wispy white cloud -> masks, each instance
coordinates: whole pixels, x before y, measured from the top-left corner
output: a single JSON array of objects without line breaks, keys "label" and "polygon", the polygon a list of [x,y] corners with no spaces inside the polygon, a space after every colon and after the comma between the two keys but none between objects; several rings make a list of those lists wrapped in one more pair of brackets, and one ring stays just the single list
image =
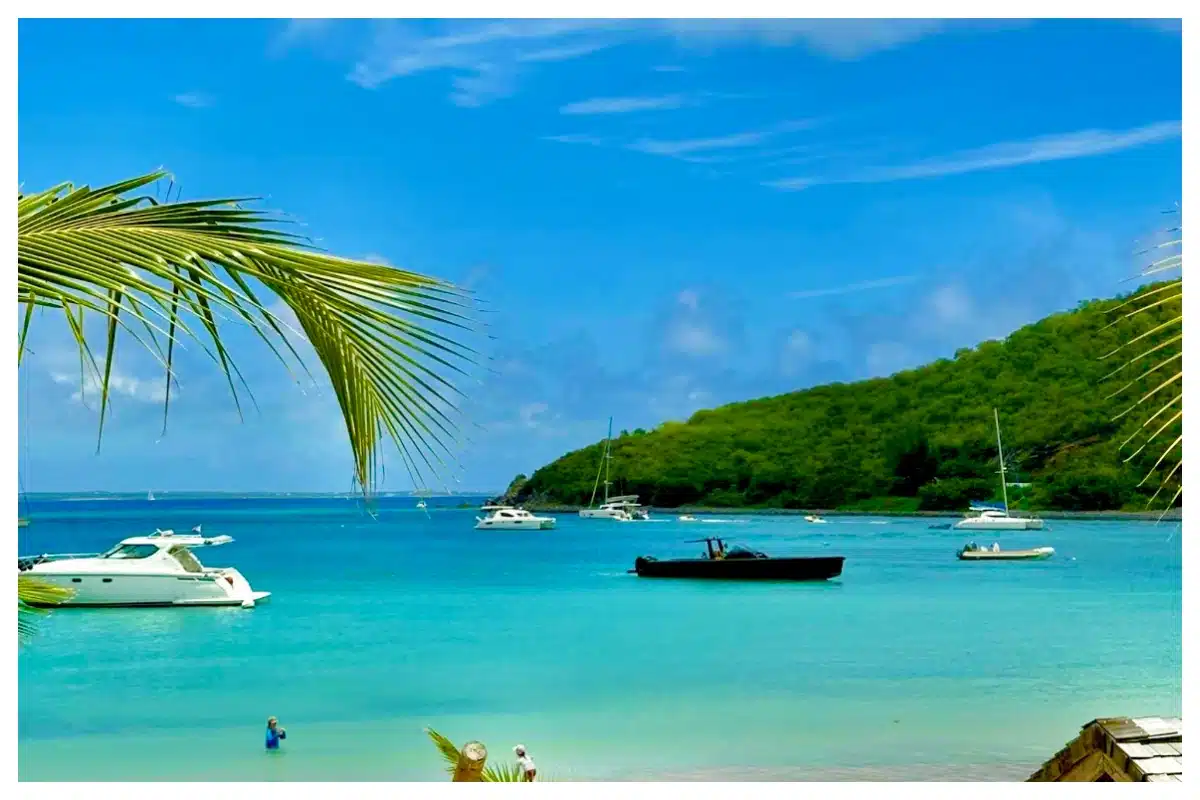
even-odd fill
[{"label": "wispy white cloud", "polygon": [[1092,130],[1042,136],[1022,141],[1004,142],[904,165],[869,168],[843,175],[794,177],[764,182],[767,186],[782,190],[799,190],[822,184],[877,183],[937,177],[1004,168],[1020,165],[1101,155],[1176,138],[1181,135],[1181,123],[1177,121],[1163,121],[1124,131]]},{"label": "wispy white cloud", "polygon": [[548,404],[543,402],[535,402],[522,405],[518,410],[518,417],[525,426],[529,428],[536,428],[539,424],[539,418],[549,410]]},{"label": "wispy white cloud", "polygon": [[549,141],[566,144],[580,144],[594,146],[605,146],[607,142],[602,138],[587,134],[566,134],[540,137],[545,141]]},{"label": "wispy white cloud", "polygon": [[[120,371],[114,368],[109,377],[109,396],[121,395],[142,403],[163,403],[166,398],[166,377],[152,380],[138,378]],[[103,380],[95,372],[89,369],[82,374],[57,371],[51,372],[50,377],[55,383],[76,387],[70,399],[85,404],[90,400],[99,402]],[[178,396],[178,390],[173,387],[172,396]]]},{"label": "wispy white cloud", "polygon": [[789,293],[790,297],[797,299],[805,299],[819,297],[849,294],[909,284],[919,280],[921,276],[917,275],[906,275],[858,282],[830,288],[797,291]]},{"label": "wispy white cloud", "polygon": [[513,94],[516,88],[515,76],[512,70],[493,64],[479,64],[473,74],[459,75],[452,80],[453,90],[450,99],[456,105],[469,108],[481,106],[493,100],[505,98]]},{"label": "wispy white cloud", "polygon": [[665,140],[645,138],[637,140],[629,145],[629,149],[649,154],[671,156],[682,156],[707,151],[747,147],[759,144],[766,140],[773,133],[764,131],[748,132],[713,137],[681,140]]},{"label": "wispy white cloud", "polygon": [[210,107],[214,104],[214,98],[210,95],[198,92],[189,92],[176,95],[172,98],[174,102],[182,106],[195,109]]},{"label": "wispy white cloud", "polygon": [[611,46],[611,43],[602,41],[593,41],[578,44],[547,48],[517,53],[516,58],[517,62],[530,63],[568,61],[598,52]]},{"label": "wispy white cloud", "polygon": [[785,47],[799,43],[820,54],[840,60],[857,59],[878,51],[890,49],[942,32],[948,26],[945,20],[912,19],[722,19],[718,20],[670,20],[663,23],[667,31],[687,43],[712,46],[756,44],[771,47]]},{"label": "wispy white cloud", "polygon": [[560,108],[560,113],[566,115],[623,114],[643,111],[679,109],[695,102],[685,94],[670,94],[661,96],[619,97],[597,98],[569,103]]},{"label": "wispy white cloud", "polygon": [[[494,82],[502,71],[507,76],[505,92],[457,92],[456,99],[473,98],[468,104],[478,104],[513,92],[515,66],[571,61],[631,42],[668,38],[680,44],[708,50],[726,47],[781,47],[801,45],[825,57],[847,60],[903,45],[947,30],[985,26],[981,22],[908,19],[884,20],[641,20],[619,19],[522,19],[441,23],[384,21],[370,23],[368,36],[359,36],[358,53],[349,79],[372,89],[390,80],[425,72],[445,70],[458,74],[476,75],[486,71]],[[345,24],[323,20],[291,20],[272,43],[272,49],[280,53],[301,45],[320,48],[337,37],[336,29]],[[660,72],[683,72],[682,66],[667,64],[652,68]]]},{"label": "wispy white cloud", "polygon": [[481,81],[488,84],[483,92],[473,85],[456,85],[455,101],[467,100],[464,104],[475,105],[511,93],[517,64],[563,61],[586,56],[610,45],[593,35],[613,25],[603,20],[512,20],[481,23],[454,23],[440,27],[436,33],[429,33],[426,27],[400,22],[378,23],[371,41],[349,76],[365,88],[374,88],[392,79],[431,71],[448,70],[459,74],[457,81]]},{"label": "wispy white cloud", "polygon": [[629,144],[628,149],[644,153],[680,158],[694,157],[702,153],[752,147],[784,134],[806,130],[818,124],[818,120],[786,120],[763,130],[741,132],[711,137],[676,140],[667,140],[648,138],[639,139]]},{"label": "wispy white cloud", "polygon": [[714,327],[711,320],[701,311],[701,299],[699,291],[686,287],[676,295],[676,303],[680,312],[667,328],[665,346],[670,351],[697,358],[713,357],[724,353],[728,350],[728,342]]}]

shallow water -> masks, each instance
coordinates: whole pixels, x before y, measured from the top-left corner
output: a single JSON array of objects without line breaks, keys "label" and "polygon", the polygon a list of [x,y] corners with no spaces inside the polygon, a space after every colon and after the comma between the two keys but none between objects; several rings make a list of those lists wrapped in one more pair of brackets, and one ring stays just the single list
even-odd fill
[{"label": "shallow water", "polygon": [[[439,756],[421,730],[430,725],[455,740],[480,739],[505,760],[516,742],[528,744],[542,774],[563,779],[614,778],[1013,778],[1027,774],[1097,716],[1181,713],[1181,547],[1177,524],[1054,521],[1046,532],[1011,532],[999,541],[1003,547],[1055,546],[1049,562],[960,563],[953,557],[965,534],[928,528],[931,520],[840,518],[815,526],[794,517],[754,517],[716,524],[626,524],[561,515],[555,532],[475,532],[473,512],[438,507],[432,501],[429,519],[407,499],[383,500],[376,520],[348,500],[40,501],[29,510],[34,524],[20,531],[22,553],[98,550],[158,526],[232,534],[235,544],[199,553],[212,566],[236,566],[272,599],[255,609],[58,610],[44,619],[39,636],[19,652],[19,775],[22,780],[444,780]],[[625,574],[637,554],[686,555],[703,547],[681,540],[719,533],[772,554],[842,554],[848,558],[842,579],[824,584],[730,584],[648,580]],[[262,726],[274,714],[290,732],[281,754],[263,753]]]}]

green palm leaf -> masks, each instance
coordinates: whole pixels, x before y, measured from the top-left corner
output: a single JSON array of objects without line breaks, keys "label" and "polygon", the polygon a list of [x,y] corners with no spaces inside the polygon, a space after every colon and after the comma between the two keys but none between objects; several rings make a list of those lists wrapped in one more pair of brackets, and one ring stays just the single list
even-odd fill
[{"label": "green palm leaf", "polygon": [[[250,327],[286,366],[289,355],[304,365],[280,322],[261,297],[272,293],[290,308],[329,379],[347,429],[359,485],[369,493],[379,472],[381,444],[390,438],[417,486],[453,462],[460,391],[456,385],[477,361],[477,352],[461,343],[474,330],[471,294],[439,279],[383,265],[331,256],[308,247],[300,237],[278,230],[279,220],[230,199],[164,203],[141,191],[166,175],[157,172],[97,189],[61,184],[36,194],[18,195],[18,304],[25,306],[17,351],[21,359],[34,308],[60,311],[79,349],[81,368],[93,370],[100,387],[99,439],[102,435],[118,334],[130,336],[161,362],[167,391],[164,414],[169,406],[177,344],[195,342],[223,373],[240,413],[239,385],[253,398],[223,340],[221,323],[227,319]],[[105,320],[104,348],[94,351],[84,335],[85,314]]]},{"label": "green palm leaf", "polygon": [[[1173,494],[1165,509],[1171,509],[1182,493],[1182,444],[1183,328],[1182,225],[1166,232],[1172,236],[1138,255],[1151,254],[1152,261],[1139,272],[1140,277],[1158,277],[1169,271],[1178,271],[1180,275],[1139,291],[1115,309],[1117,316],[1110,325],[1123,325],[1129,337],[1104,358],[1119,356],[1126,358],[1107,378],[1125,381],[1107,399],[1122,398],[1123,406],[1113,420],[1131,417],[1143,420],[1120,446],[1127,451],[1126,463],[1149,451],[1152,458],[1157,447],[1158,456],[1138,486],[1158,484],[1147,505],[1152,505],[1165,492]],[[1139,326],[1143,313],[1158,308],[1167,313],[1166,320],[1152,327]]]},{"label": "green palm leaf", "polygon": [[36,633],[36,616],[46,613],[42,606],[50,606],[59,604],[70,598],[73,594],[70,590],[55,586],[28,576],[18,575],[17,591],[18,597],[18,641],[23,642]]},{"label": "green palm leaf", "polygon": [[[425,732],[431,739],[446,763],[446,769],[449,774],[453,774],[458,763],[460,751],[459,747],[443,735],[430,728],[426,728]],[[520,782],[524,781],[524,776],[518,764],[503,764],[498,766],[487,763],[482,774],[482,782]]]}]

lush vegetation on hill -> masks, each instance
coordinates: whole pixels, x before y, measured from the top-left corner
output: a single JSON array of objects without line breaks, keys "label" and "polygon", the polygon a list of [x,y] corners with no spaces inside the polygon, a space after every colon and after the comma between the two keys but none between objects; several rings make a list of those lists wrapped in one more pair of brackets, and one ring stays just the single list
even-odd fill
[{"label": "lush vegetation on hill", "polygon": [[[722,507],[754,506],[827,509],[892,504],[931,510],[961,510],[972,500],[996,500],[1000,492],[992,407],[999,408],[1010,484],[1010,501],[1014,507],[1074,510],[1142,509],[1157,483],[1138,486],[1153,466],[1161,447],[1137,452],[1139,431],[1153,431],[1164,419],[1145,427],[1147,413],[1115,418],[1138,394],[1158,385],[1154,375],[1141,376],[1144,366],[1135,364],[1113,377],[1126,353],[1104,359],[1124,342],[1145,333],[1147,345],[1162,337],[1165,353],[1181,345],[1167,342],[1168,332],[1154,330],[1180,311],[1178,302],[1154,306],[1126,320],[1117,309],[1127,298],[1089,302],[1016,331],[1003,341],[990,341],[928,365],[881,379],[819,387],[698,412],[686,422],[669,422],[652,431],[623,432],[612,444],[613,493],[639,494],[643,503],[664,507],[691,505]],[[587,504],[603,451],[599,442],[547,464],[517,486],[523,501]],[[1153,406],[1182,389],[1176,383],[1155,396]],[[1180,433],[1177,422],[1160,436],[1168,442]],[[1109,397],[1134,378],[1118,397]]]}]

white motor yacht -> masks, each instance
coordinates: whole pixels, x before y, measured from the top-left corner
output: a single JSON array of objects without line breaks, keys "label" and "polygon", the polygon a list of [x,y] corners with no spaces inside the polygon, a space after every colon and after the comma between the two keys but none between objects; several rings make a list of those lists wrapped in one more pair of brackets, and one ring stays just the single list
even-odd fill
[{"label": "white motor yacht", "polygon": [[979,512],[977,516],[971,516],[957,522],[954,527],[961,530],[1042,530],[1044,523],[1040,518],[1011,516],[1009,512],[1007,489],[1008,485],[997,409],[994,409],[994,415],[1000,468],[999,472],[1003,498],[1003,509],[972,506],[973,511]]},{"label": "white motor yacht", "polygon": [[808,515],[803,518],[810,523],[820,524],[824,524],[828,521],[816,515]]},{"label": "white motor yacht", "polygon": [[205,568],[191,551],[196,548],[223,545],[234,541],[228,536],[205,537],[197,527],[192,534],[178,535],[170,530],[159,530],[148,536],[127,538],[105,553],[48,555],[19,558],[19,573],[71,591],[72,595],[62,606],[122,607],[129,606],[237,606],[252,607],[271,593],[255,591],[238,570],[231,568]]},{"label": "white motor yacht", "polygon": [[483,506],[481,510],[490,512],[487,516],[477,518],[476,529],[542,530],[554,529],[556,522],[555,518],[536,516],[523,509],[501,505],[499,506]]}]

